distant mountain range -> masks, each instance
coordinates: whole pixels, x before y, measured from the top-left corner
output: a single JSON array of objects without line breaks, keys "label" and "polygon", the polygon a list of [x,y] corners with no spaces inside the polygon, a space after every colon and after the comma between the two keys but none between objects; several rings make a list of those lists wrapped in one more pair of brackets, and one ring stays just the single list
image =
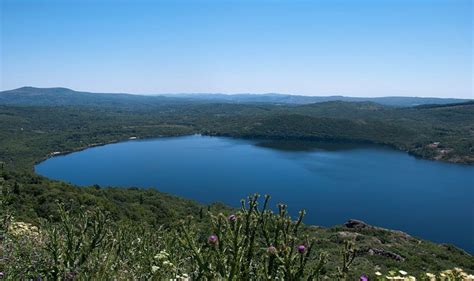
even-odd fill
[{"label": "distant mountain range", "polygon": [[403,97],[398,96],[369,98],[336,96],[308,96],[281,94],[208,94],[204,93],[182,94],[144,95],[100,93],[82,92],[64,88],[45,88],[24,87],[16,89],[4,91],[0,92],[0,104],[17,105],[36,105],[49,106],[53,105],[74,106],[123,107],[153,107],[163,105],[186,103],[267,103],[273,104],[298,105],[334,101],[361,102],[372,102],[387,106],[402,107],[407,107],[423,105],[438,105],[454,103],[461,103],[471,101],[473,99],[439,98]]},{"label": "distant mountain range", "polygon": [[209,100],[222,102],[243,103],[260,103],[295,104],[307,104],[332,101],[361,102],[372,102],[384,105],[391,106],[406,107],[430,104],[441,104],[460,103],[470,101],[469,99],[443,98],[402,97],[401,96],[379,97],[370,98],[362,97],[330,96],[306,96],[271,93],[269,94],[234,94],[230,95],[224,94],[184,94],[162,95],[160,96],[173,97],[180,97],[192,100]]}]

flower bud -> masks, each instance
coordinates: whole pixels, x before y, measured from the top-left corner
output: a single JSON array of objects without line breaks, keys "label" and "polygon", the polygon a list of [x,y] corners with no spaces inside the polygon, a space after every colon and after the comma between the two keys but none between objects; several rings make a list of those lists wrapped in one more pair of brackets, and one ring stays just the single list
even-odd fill
[{"label": "flower bud", "polygon": [[233,214],[229,216],[228,219],[230,222],[235,222],[237,220],[237,216]]},{"label": "flower bud", "polygon": [[214,245],[215,243],[216,245],[218,241],[218,237],[216,235],[212,235],[208,237],[208,243]]},{"label": "flower bud", "polygon": [[299,245],[297,248],[298,252],[302,254],[305,252],[306,248],[304,245]]}]

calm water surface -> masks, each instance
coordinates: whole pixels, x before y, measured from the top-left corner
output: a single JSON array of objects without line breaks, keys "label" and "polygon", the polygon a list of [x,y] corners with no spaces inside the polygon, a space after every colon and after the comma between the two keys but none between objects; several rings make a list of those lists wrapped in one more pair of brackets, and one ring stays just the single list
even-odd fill
[{"label": "calm water surface", "polygon": [[307,143],[273,142],[260,143],[253,141],[195,135],[191,136],[140,141],[131,141],[92,148],[76,153],[52,158],[36,166],[37,173],[52,178],[82,185],[155,187],[160,190],[206,203],[218,201],[234,206],[239,206],[240,199],[252,193],[270,194],[274,205],[279,202],[287,203],[294,215],[301,208],[307,209],[306,223],[327,226],[344,223],[347,219],[354,218],[363,220],[371,224],[404,231],[416,236],[438,242],[452,243],[474,253],[474,167],[436,162],[417,159],[402,152],[375,146],[358,146],[342,144],[323,144],[311,145]]}]

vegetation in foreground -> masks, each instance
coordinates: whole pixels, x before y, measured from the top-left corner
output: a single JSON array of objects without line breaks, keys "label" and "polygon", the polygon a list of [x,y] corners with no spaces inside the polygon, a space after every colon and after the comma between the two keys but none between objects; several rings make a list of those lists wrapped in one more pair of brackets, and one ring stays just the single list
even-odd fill
[{"label": "vegetation in foreground", "polygon": [[[302,223],[304,210],[294,222],[288,214],[285,205],[279,203],[276,215],[268,208],[269,196],[265,197],[262,208],[258,206],[258,196],[249,197],[247,202],[243,201],[240,210],[232,210],[230,215],[199,212],[199,217],[189,217],[172,226],[154,226],[133,223],[129,220],[114,221],[111,214],[97,208],[70,210],[60,202],[57,206],[59,221],[43,220],[37,225],[16,221],[12,214],[9,202],[11,197],[3,184],[1,205],[2,215],[1,228],[0,267],[1,277],[7,280],[30,279],[63,280],[179,280],[200,279],[211,280],[219,279],[234,280],[353,280],[360,276],[360,280],[377,279],[416,280],[417,273],[420,280],[463,280],[473,280],[474,276],[457,267],[437,273],[423,272],[424,266],[409,275],[404,269],[404,258],[396,259],[399,263],[389,269],[364,265],[364,256],[360,245],[364,245],[357,232],[347,232],[341,237],[332,253],[324,236],[320,236]],[[467,258],[467,262],[472,262],[472,258]]]},{"label": "vegetation in foreground", "polygon": [[[189,215],[180,214],[172,219],[153,219],[146,216],[160,216],[159,212],[143,213],[144,220],[132,219],[120,209],[109,208],[111,202],[77,206],[78,201],[53,202],[55,210],[49,218],[39,218],[30,224],[13,216],[18,195],[27,196],[27,191],[10,178],[2,181],[2,235],[0,271],[7,280],[29,279],[68,280],[115,279],[119,280],[142,279],[152,280],[171,279],[272,279],[298,280],[307,279],[328,279],[353,280],[364,274],[370,278],[400,277],[407,278],[417,277],[422,280],[433,280],[430,274],[457,275],[458,279],[445,280],[468,280],[468,274],[474,272],[474,260],[472,256],[452,246],[438,245],[411,237],[406,234],[378,228],[356,228],[342,226],[326,229],[302,224],[304,212],[295,220],[291,220],[284,205],[279,204],[276,215],[269,209],[268,196],[260,208],[257,196],[251,197],[237,210],[219,206],[201,207],[194,203],[189,203]],[[149,208],[143,197],[135,195],[152,194],[157,199],[160,195],[146,190],[123,190],[120,206],[136,205],[143,210]],[[93,190],[104,196],[108,191],[96,188],[86,189],[82,196]],[[89,193],[89,202],[94,197]],[[454,270],[441,272],[448,268]]]}]

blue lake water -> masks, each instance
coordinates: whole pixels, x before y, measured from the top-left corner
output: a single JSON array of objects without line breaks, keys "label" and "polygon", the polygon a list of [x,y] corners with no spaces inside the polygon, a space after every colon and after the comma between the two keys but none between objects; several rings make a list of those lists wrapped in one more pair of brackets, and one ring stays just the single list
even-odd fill
[{"label": "blue lake water", "polygon": [[47,177],[82,185],[153,187],[165,192],[207,203],[219,201],[237,207],[241,199],[252,193],[271,194],[273,206],[280,202],[286,203],[294,215],[301,208],[307,210],[306,223],[327,226],[343,223],[350,218],[360,219],[374,225],[401,230],[418,237],[438,242],[452,243],[470,252],[474,252],[474,167],[418,159],[401,152],[378,146],[290,142],[263,142],[194,135],[192,136],[123,142],[94,148],[50,159],[37,165],[36,172]]}]

